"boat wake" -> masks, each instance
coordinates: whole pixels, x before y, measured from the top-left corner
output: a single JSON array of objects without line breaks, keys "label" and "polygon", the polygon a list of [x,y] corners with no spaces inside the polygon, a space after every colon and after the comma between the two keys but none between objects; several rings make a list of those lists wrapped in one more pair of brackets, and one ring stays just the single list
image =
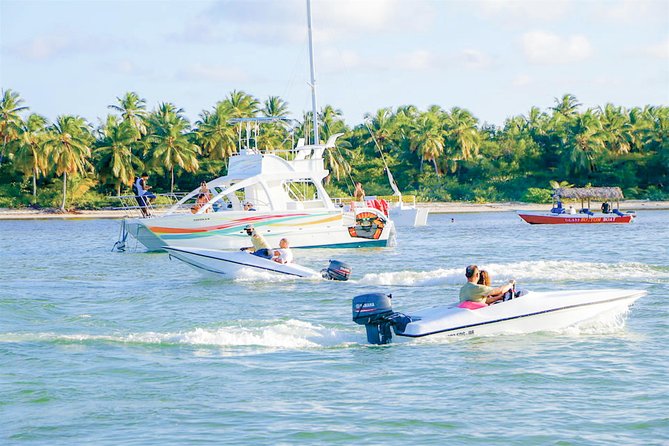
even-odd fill
[{"label": "boat wake", "polygon": [[[341,348],[367,346],[365,335],[354,328],[348,329],[333,328],[294,319],[267,321],[232,321],[215,328],[197,328],[184,332],[144,332],[119,335],[70,334],[42,333],[8,333],[0,334],[0,343],[28,343],[83,344],[87,345],[106,344],[116,344],[144,346],[189,347],[199,348],[197,353],[201,355],[224,353],[229,356],[266,353],[279,350],[301,350],[331,348]],[[550,332],[552,334],[573,336],[609,334],[621,331],[625,325],[627,311],[603,315],[593,320],[574,326]],[[465,341],[467,338],[431,336],[411,340],[412,343],[429,344],[443,344]],[[513,332],[478,337],[482,338],[520,334]]]},{"label": "boat wake", "polygon": [[264,351],[341,347],[363,341],[358,332],[339,330],[294,319],[289,320],[261,321],[232,321],[216,328],[198,328],[184,332],[150,332],[132,333],[125,335],[109,335],[38,333],[26,334],[8,333],[0,334],[0,343],[14,343],[37,342],[67,344],[95,344],[99,343],[176,346],[211,347],[235,350],[241,348],[248,352],[247,348],[251,348],[253,352]]},{"label": "boat wake", "polygon": [[[564,261],[525,261],[509,264],[480,264],[480,268],[488,271],[496,284],[513,278],[522,283],[541,282],[541,283],[575,281],[583,282],[615,279],[619,281],[629,280],[652,283],[669,283],[669,268],[639,263],[599,263]],[[414,271],[405,271],[365,274],[357,283],[375,285],[416,286],[462,285],[464,278],[464,268],[452,268],[418,272]]]}]

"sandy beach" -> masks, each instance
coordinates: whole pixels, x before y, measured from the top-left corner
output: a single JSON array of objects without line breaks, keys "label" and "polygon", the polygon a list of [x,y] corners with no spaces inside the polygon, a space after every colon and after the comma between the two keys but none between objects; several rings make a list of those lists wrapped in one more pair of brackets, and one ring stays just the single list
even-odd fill
[{"label": "sandy beach", "polygon": [[[51,209],[36,210],[32,209],[18,209],[0,208],[0,220],[53,219],[119,219],[134,216],[131,212],[124,210],[103,209],[99,210],[79,210],[61,213]],[[513,202],[485,203],[450,202],[432,202],[430,203],[417,203],[420,208],[429,208],[431,213],[436,214],[491,212],[510,212],[519,210],[530,211],[543,211],[551,209],[551,204],[544,204]],[[621,203],[621,209],[626,210],[669,210],[669,201],[628,200]]]}]

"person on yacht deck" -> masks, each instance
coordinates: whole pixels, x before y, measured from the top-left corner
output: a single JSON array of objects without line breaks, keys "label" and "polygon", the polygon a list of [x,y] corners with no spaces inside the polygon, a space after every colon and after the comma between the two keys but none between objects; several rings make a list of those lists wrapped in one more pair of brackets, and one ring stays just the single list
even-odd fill
[{"label": "person on yacht deck", "polygon": [[250,251],[254,255],[265,258],[270,259],[273,257],[273,253],[269,244],[265,238],[260,234],[256,231],[253,225],[249,224],[244,229],[247,235],[251,237],[252,247],[241,248],[242,251]]},{"label": "person on yacht deck", "polygon": [[466,269],[465,274],[467,282],[461,289],[459,295],[460,302],[468,301],[489,304],[503,299],[505,293],[513,289],[515,282],[513,279],[506,284],[496,288],[478,283],[482,273],[476,265],[469,265]]},{"label": "person on yacht deck", "polygon": [[354,201],[359,202],[364,201],[365,193],[364,188],[363,190],[362,185],[359,181],[355,183],[355,188],[353,196],[354,197]]},{"label": "person on yacht deck", "polygon": [[286,238],[282,238],[279,243],[280,248],[273,251],[274,255],[272,258],[275,262],[283,264],[289,263],[293,263],[293,255],[291,249],[290,249],[288,240]]}]

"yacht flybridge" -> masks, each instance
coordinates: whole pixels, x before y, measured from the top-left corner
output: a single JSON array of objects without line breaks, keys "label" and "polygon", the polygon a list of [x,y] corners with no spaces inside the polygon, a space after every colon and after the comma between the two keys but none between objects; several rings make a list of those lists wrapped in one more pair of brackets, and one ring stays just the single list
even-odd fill
[{"label": "yacht flybridge", "polygon": [[259,150],[248,135],[248,130],[274,118],[233,119],[232,124],[247,124],[247,145],[239,153],[230,157],[227,175],[215,179],[207,183],[205,193],[200,187],[186,195],[163,214],[124,220],[124,230],[151,251],[161,250],[163,246],[172,246],[217,249],[237,249],[249,245],[249,240],[242,228],[251,223],[273,246],[278,246],[280,238],[287,238],[291,246],[296,248],[327,247],[353,247],[386,246],[394,232],[394,224],[383,211],[375,208],[358,206],[347,211],[335,205],[323,187],[323,180],[329,173],[324,166],[324,152],[334,147],[335,141],[341,134],[332,135],[325,144],[305,145],[301,138],[292,150],[265,152]]}]

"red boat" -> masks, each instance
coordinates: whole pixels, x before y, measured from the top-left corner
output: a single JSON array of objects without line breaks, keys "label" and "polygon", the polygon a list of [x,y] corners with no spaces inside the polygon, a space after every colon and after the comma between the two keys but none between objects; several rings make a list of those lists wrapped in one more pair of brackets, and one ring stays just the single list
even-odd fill
[{"label": "red boat", "polygon": [[634,218],[634,214],[626,213],[621,215],[615,214],[562,214],[534,212],[523,212],[519,211],[518,214],[525,222],[532,224],[577,224],[600,223],[630,223]]},{"label": "red boat", "polygon": [[[578,224],[611,223],[621,224],[633,222],[636,214],[632,211],[628,212],[619,211],[619,200],[623,198],[622,190],[617,187],[600,187],[572,188],[555,188],[553,196],[553,206],[550,212],[532,212],[518,211],[518,215],[526,222],[532,224]],[[590,210],[591,201],[593,199],[605,199],[601,206],[601,213],[595,213]],[[567,208],[563,208],[562,199],[581,200],[581,208],[577,211],[572,204]],[[616,207],[612,209],[609,199],[616,200]]]}]

